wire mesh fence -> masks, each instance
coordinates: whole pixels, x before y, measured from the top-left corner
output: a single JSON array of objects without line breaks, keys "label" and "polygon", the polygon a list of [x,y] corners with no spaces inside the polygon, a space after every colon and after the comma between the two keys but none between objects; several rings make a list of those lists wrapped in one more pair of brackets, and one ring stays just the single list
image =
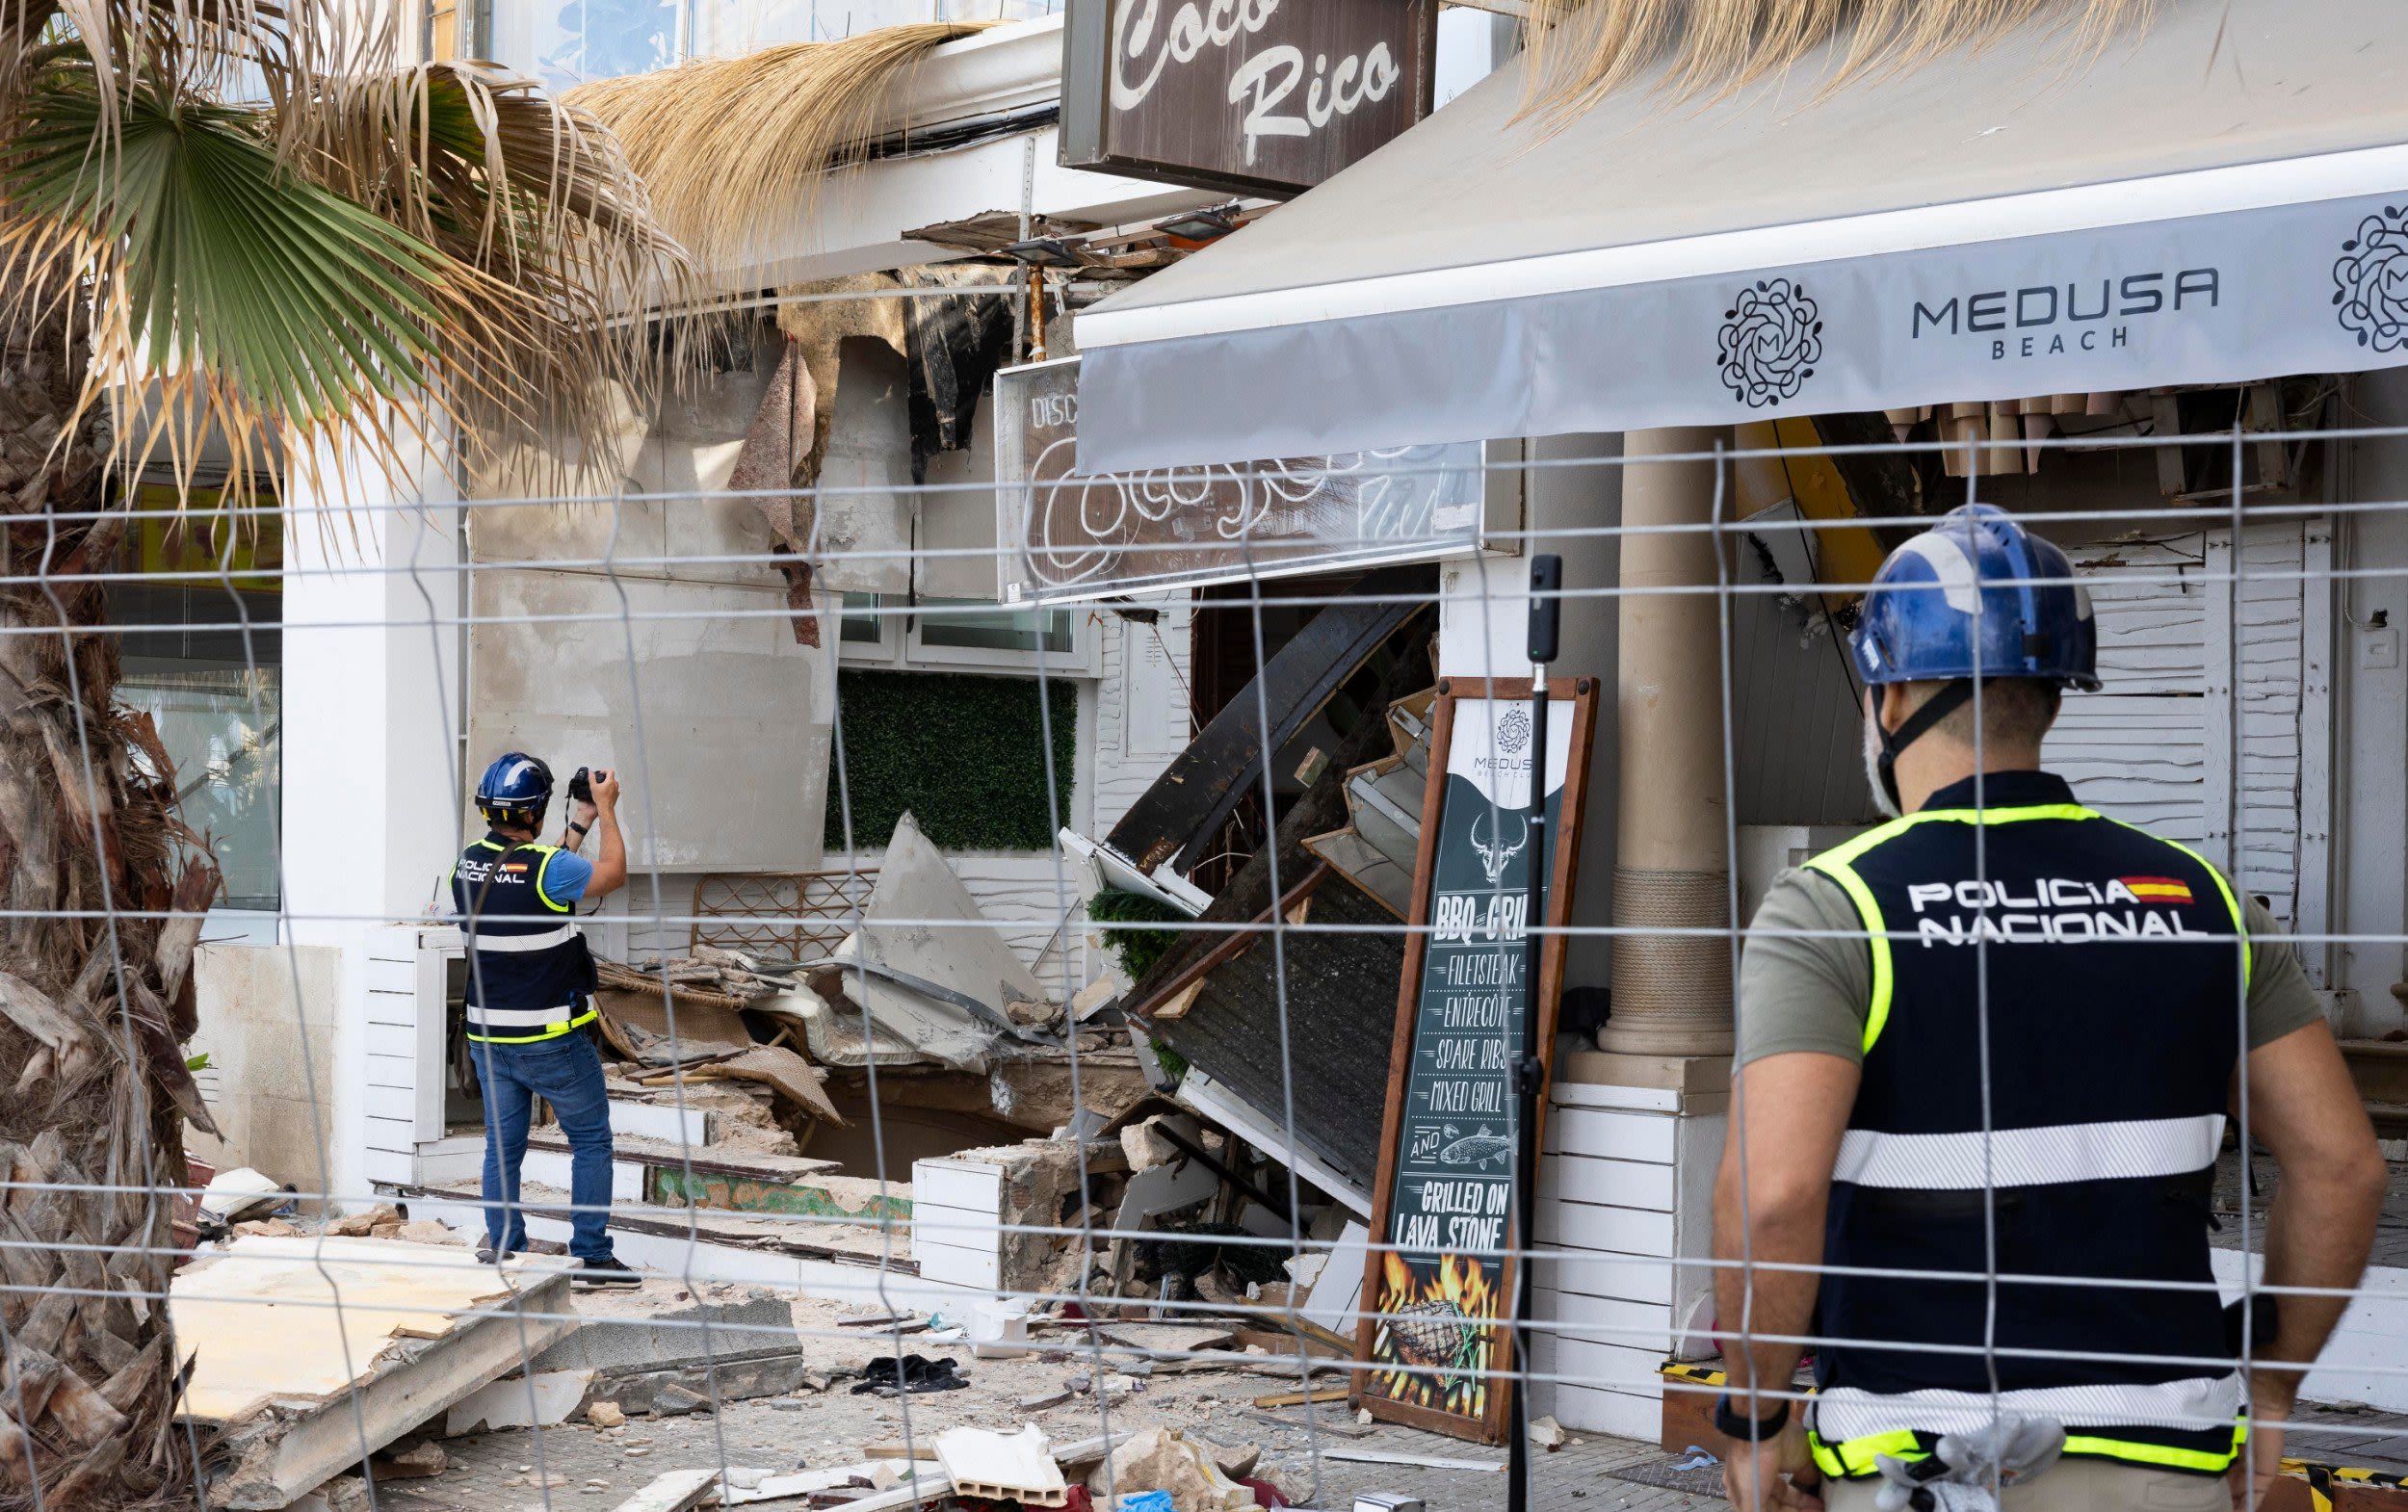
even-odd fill
[{"label": "wire mesh fence", "polygon": [[[1734,1447],[1704,1415],[1814,1417],[1834,1500],[1871,1505],[1870,1445],[1908,1465],[2001,1421],[2061,1425],[2067,1461],[2219,1487],[2243,1422],[2290,1457],[2231,1492],[2245,1507],[2408,1467],[2408,1214],[2376,1138],[2397,1139],[2400,914],[2397,630],[2378,603],[2408,567],[2387,456],[2402,438],[2330,386],[2270,423],[2180,434],[2181,407],[2132,398],[2078,435],[1902,415],[1894,440],[1841,445],[1726,430],[1492,451],[1472,468],[1479,507],[1400,546],[1391,507],[1465,458],[1243,467],[1096,487],[967,480],[463,499],[439,458],[408,488],[149,520],[121,551],[56,552],[124,513],[9,520],[13,763],[6,1004],[19,1068],[5,1211],[8,1492],[32,1506],[79,1504],[42,1453],[93,1423],[169,1424],[177,1483],[222,1506],[820,1505],[1353,1505],[1373,1491],[1470,1507],[1507,1500],[1506,1443],[1538,1441],[1531,1505],[1600,1494],[1701,1498]],[[1978,502],[2056,549],[1976,584],[1949,558],[1902,594],[1960,609],[2079,587],[2102,686],[2033,705],[1976,644],[1964,714],[1921,750],[1851,645],[1885,557]],[[548,761],[556,791],[488,836],[477,775],[510,749]],[[211,851],[274,856],[273,908],[219,908]],[[1108,572],[1049,580],[1023,528],[1072,529]],[[1964,849],[1874,867],[1883,840],[1954,827]],[[109,1043],[92,1043],[48,1004],[72,988],[108,1004]],[[764,503],[809,522],[801,554],[770,545]],[[1555,615],[1561,644],[1535,668],[1530,622]],[[174,1411],[135,1410],[164,1369]]]}]

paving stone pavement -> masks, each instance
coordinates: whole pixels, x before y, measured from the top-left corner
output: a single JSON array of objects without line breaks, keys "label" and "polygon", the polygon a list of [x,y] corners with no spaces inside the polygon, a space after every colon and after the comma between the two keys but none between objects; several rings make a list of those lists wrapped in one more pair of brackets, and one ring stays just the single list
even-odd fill
[{"label": "paving stone pavement", "polygon": [[[511,1430],[444,1441],[453,1467],[440,1476],[379,1486],[375,1499],[379,1512],[609,1512],[663,1471],[720,1463],[779,1471],[849,1463],[859,1458],[855,1436],[832,1442],[820,1430],[834,1423],[804,1397],[798,1411],[757,1401],[730,1403],[720,1415],[634,1420],[614,1434],[571,1423],[538,1431]],[[1402,1491],[1423,1497],[1430,1512],[1472,1512],[1505,1505],[1505,1476],[1497,1472],[1450,1472],[1322,1460],[1316,1488],[1305,1433],[1267,1425],[1235,1407],[1199,1412],[1178,1426],[1223,1444],[1259,1443],[1266,1448],[1263,1473],[1303,1505],[1346,1510],[1358,1490]],[[1657,1446],[1592,1435],[1575,1435],[1573,1445],[1539,1459],[1534,1512],[1681,1512],[1692,1508],[1724,1508],[1721,1499],[1619,1480],[1607,1473],[1615,1467],[1664,1458]],[[1322,1447],[1503,1461],[1502,1451],[1383,1426],[1363,1439],[1325,1437]],[[1076,1436],[1063,1425],[1054,1426],[1058,1441]],[[539,1474],[555,1481],[547,1488],[536,1484]]]}]

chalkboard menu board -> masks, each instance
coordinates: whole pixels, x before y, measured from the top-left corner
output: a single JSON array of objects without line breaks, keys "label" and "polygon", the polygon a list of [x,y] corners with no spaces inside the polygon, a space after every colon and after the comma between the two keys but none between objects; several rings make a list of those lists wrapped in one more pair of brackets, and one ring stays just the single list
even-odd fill
[{"label": "chalkboard menu board", "polygon": [[[1382,1418],[1490,1443],[1501,1437],[1508,1404],[1501,1376],[1512,1368],[1509,1332],[1498,1322],[1510,1307],[1512,1268],[1505,1254],[1521,1242],[1509,1230],[1518,1111],[1510,1075],[1531,1004],[1524,927],[1531,867],[1546,866],[1548,924],[1563,925],[1571,902],[1597,685],[1588,679],[1551,681],[1547,752],[1539,763],[1528,680],[1440,683],[1411,921],[1400,1003],[1374,1225],[1357,1344],[1356,1402]],[[1536,1005],[1540,1057],[1551,1054],[1566,942],[1556,934],[1543,939]],[[1544,853],[1528,815],[1532,771],[1545,772]]]}]

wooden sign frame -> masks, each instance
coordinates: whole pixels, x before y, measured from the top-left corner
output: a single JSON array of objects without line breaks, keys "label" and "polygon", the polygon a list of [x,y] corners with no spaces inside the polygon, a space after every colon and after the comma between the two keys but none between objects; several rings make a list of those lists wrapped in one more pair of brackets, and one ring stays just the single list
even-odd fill
[{"label": "wooden sign frame", "polygon": [[[1069,0],[1065,12],[1059,161],[1061,166],[1275,199],[1290,198],[1324,181],[1428,117],[1435,108],[1438,0],[1328,0],[1214,13],[1212,29],[1233,20],[1235,36],[1205,30],[1201,46],[1170,75],[1160,63],[1124,60],[1144,90],[1142,106],[1115,107],[1117,7],[1146,5],[1148,0]],[[1348,21],[1396,66],[1395,91],[1357,117],[1355,105],[1337,105],[1370,57],[1352,57]],[[1292,134],[1296,121],[1256,143],[1262,159],[1243,145],[1252,127],[1250,105],[1306,120],[1325,106],[1338,106],[1300,139]],[[1154,51],[1162,51],[1203,6],[1164,0],[1150,11]],[[1293,54],[1293,71],[1265,73],[1252,92],[1232,95],[1229,87],[1269,62],[1271,51]],[[1335,70],[1305,79],[1308,59]]]},{"label": "wooden sign frame", "polygon": [[[1457,704],[1469,701],[1528,703],[1532,680],[1450,678],[1438,684],[1408,935],[1395,1028],[1379,1166],[1355,1344],[1348,1406],[1368,1410],[1377,1419],[1491,1445],[1504,1441],[1510,1400],[1505,1390],[1489,1389],[1478,1417],[1398,1399],[1367,1389],[1377,1369],[1372,1355],[1378,1330],[1407,1089],[1412,1075],[1425,968]],[[1569,719],[1566,766],[1552,847],[1546,925],[1558,928],[1568,922],[1574,899],[1599,688],[1596,678],[1549,679],[1550,717]],[[1569,938],[1555,932],[1542,938],[1534,1002],[1524,1008],[1536,1014],[1535,1048],[1543,1068],[1532,1147],[1544,1150],[1544,1121]],[[1501,1321],[1485,1370],[1491,1383],[1508,1380],[1515,1368],[1509,1327]],[[1499,1261],[1495,1288],[1508,1312],[1519,1266],[1509,1255]],[[1505,1243],[1509,1251],[1529,1247],[1509,1221]],[[1535,754],[1533,782],[1545,782],[1546,752]]]}]

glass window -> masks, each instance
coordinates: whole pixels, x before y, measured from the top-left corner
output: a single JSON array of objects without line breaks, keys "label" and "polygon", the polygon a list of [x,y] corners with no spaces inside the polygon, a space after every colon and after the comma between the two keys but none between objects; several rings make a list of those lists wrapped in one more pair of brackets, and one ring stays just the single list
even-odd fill
[{"label": "glass window", "polygon": [[[110,620],[123,627],[118,701],[149,716],[173,769],[183,821],[210,843],[224,880],[219,907],[271,912],[279,906],[278,831],[280,797],[281,538],[277,518],[266,514],[233,527],[212,513],[216,492],[200,491],[179,515],[173,490],[146,485],[137,490],[135,524],[118,569],[158,575],[157,580],[112,585]],[[232,577],[215,582],[222,561]]]},{"label": "glass window", "polygon": [[938,20],[1020,21],[1056,13],[1060,0],[490,0],[490,57],[536,76],[556,91],[586,81],[661,69],[690,57],[735,56],[788,42],[838,39],[885,26]]},{"label": "glass window", "polygon": [[884,643],[886,617],[876,612],[887,596],[873,593],[847,592],[842,595],[844,609],[839,638],[845,642],[871,645]]},{"label": "glass window", "polygon": [[1068,654],[1073,644],[1072,612],[1066,608],[1048,611],[1008,609],[977,600],[933,598],[922,601],[919,635],[923,645],[1033,653]]}]

